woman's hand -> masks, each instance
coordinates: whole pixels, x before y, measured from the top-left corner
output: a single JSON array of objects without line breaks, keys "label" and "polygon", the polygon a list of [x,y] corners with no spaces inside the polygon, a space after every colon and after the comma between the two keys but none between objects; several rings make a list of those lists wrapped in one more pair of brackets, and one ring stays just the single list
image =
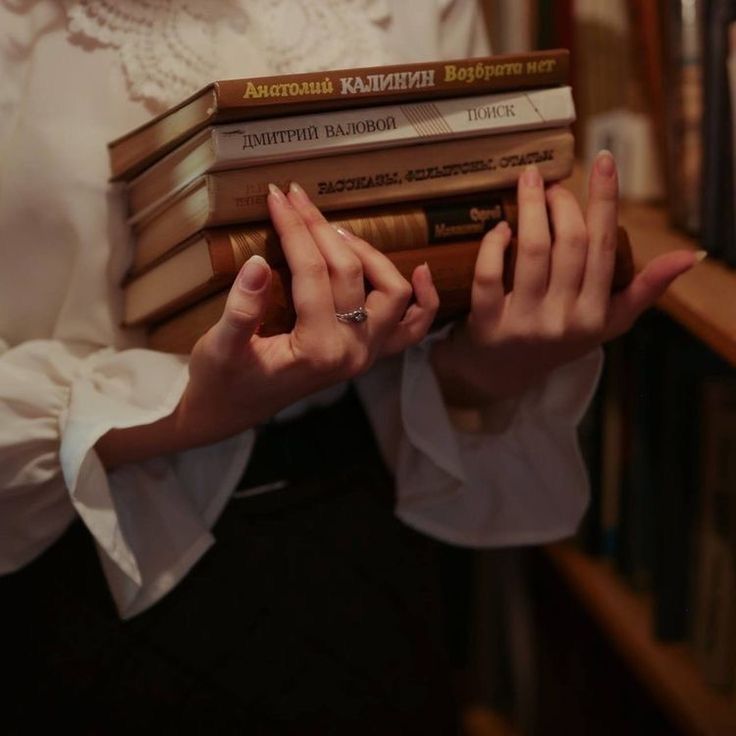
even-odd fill
[{"label": "woman's hand", "polygon": [[557,183],[546,190],[536,167],[528,167],[518,183],[518,249],[513,290],[506,295],[503,288],[504,253],[512,237],[507,223],[501,223],[485,236],[476,264],[470,315],[446,340],[435,344],[432,355],[433,364],[448,404],[460,407],[481,406],[518,395],[559,366],[578,358],[596,346],[625,332],[642,312],[650,307],[676,277],[691,268],[698,259],[692,251],[675,251],[656,258],[623,291],[610,296],[617,240],[618,186],[615,163],[610,153],[601,151],[590,174],[588,207],[584,215],[572,194]]},{"label": "woman's hand", "polygon": [[[110,432],[97,443],[97,450],[107,467],[220,440],[257,425],[292,403],[320,389],[353,377],[368,369],[377,358],[400,351],[422,339],[433,321],[439,300],[426,265],[416,268],[410,285],[384,255],[356,237],[333,229],[299,186],[292,184],[288,197],[272,185],[267,204],[290,270],[296,322],[291,333],[261,338],[256,332],[266,310],[272,271],[261,257],[252,257],[243,266],[231,290],[221,319],[194,345],[189,366],[190,380],[174,413],[154,425]],[[357,324],[340,321],[335,314],[348,312],[364,306],[368,319]],[[373,287],[366,297],[365,280]]]}]

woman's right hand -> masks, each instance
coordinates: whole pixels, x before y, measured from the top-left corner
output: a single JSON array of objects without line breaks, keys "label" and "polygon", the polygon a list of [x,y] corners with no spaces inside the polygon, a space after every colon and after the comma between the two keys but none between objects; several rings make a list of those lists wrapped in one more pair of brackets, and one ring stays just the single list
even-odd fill
[{"label": "woman's right hand", "polygon": [[[272,185],[267,204],[290,270],[296,322],[292,332],[263,338],[256,333],[266,310],[272,274],[265,260],[255,255],[244,264],[231,290],[221,319],[194,344],[189,366],[190,380],[174,413],[155,424],[123,430],[112,430],[97,443],[97,451],[107,467],[221,440],[259,424],[287,406],[316,391],[351,378],[367,370],[377,358],[399,352],[425,337],[440,303],[426,264],[415,269],[410,285],[386,256],[349,233],[333,229],[299,186],[292,183],[288,196]],[[369,317],[362,323],[346,323],[338,320],[335,313],[350,312],[363,305]],[[373,288],[365,295],[366,279]]]}]

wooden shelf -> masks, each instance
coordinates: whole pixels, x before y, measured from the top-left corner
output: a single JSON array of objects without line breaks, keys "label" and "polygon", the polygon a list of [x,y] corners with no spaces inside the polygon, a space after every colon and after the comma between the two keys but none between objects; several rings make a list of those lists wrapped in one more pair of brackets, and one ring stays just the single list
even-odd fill
[{"label": "wooden shelf", "polygon": [[632,671],[650,691],[658,703],[686,733],[713,736],[736,735],[736,707],[728,696],[721,695],[708,687],[703,681],[686,644],[665,644],[654,640],[651,635],[651,606],[646,597],[634,593],[607,564],[593,559],[577,550],[568,543],[548,545],[547,552],[556,568],[629,665]]},{"label": "wooden shelf", "polygon": [[[718,261],[707,259],[676,280],[659,302],[660,307],[731,364],[736,366],[736,270],[730,269]],[[628,230],[634,252],[635,263],[638,269],[658,255],[676,249],[697,249],[697,242],[669,227],[666,214],[661,208],[638,204],[623,204],[620,221]]]}]

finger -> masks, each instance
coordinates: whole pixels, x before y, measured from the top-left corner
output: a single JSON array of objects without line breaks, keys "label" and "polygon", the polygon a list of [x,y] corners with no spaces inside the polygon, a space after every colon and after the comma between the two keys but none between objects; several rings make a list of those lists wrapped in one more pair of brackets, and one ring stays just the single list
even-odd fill
[{"label": "finger", "polygon": [[223,313],[219,321],[211,328],[209,338],[212,342],[215,354],[222,360],[228,360],[239,354],[255,334],[263,318],[268,302],[269,289],[272,277],[271,270],[266,261],[258,254],[249,258],[242,267],[229,293]]},{"label": "finger", "polygon": [[270,215],[276,231],[280,239],[283,251],[291,273],[292,297],[296,314],[297,326],[306,324],[320,330],[333,329],[335,320],[331,284],[326,263],[309,230],[301,217],[280,189],[271,183],[267,200]]},{"label": "finger", "polygon": [[589,310],[596,311],[604,310],[608,304],[614,269],[617,243],[618,201],[618,180],[615,161],[609,151],[601,151],[594,162],[589,181],[589,194],[586,215],[586,222],[589,240],[586,265],[581,293],[581,297]]},{"label": "finger", "polygon": [[554,232],[554,243],[552,247],[550,276],[548,292],[549,298],[569,304],[576,299],[582,284],[585,268],[588,244],[586,224],[581,210],[573,194],[557,183],[547,190],[547,201]]},{"label": "finger", "polygon": [[507,222],[503,221],[499,223],[484,236],[477,257],[471,290],[471,320],[484,324],[495,323],[501,315],[505,302],[505,296],[503,280],[504,273],[504,254],[511,240],[511,229]]},{"label": "finger", "polygon": [[338,312],[348,312],[365,305],[364,275],[361,261],[346,244],[344,238],[329,224],[320,211],[312,202],[304,190],[295,182],[291,182],[289,189],[288,198],[307,226],[327,265],[332,287],[334,310]]},{"label": "finger", "polygon": [[385,342],[381,351],[382,356],[391,355],[401,352],[407,348],[420,342],[426,335],[430,328],[438,310],[440,301],[428,264],[426,262],[413,270],[411,281],[416,301],[408,307],[403,318],[394,331]]},{"label": "finger", "polygon": [[520,178],[518,185],[518,249],[512,301],[525,308],[534,308],[546,293],[548,284],[550,261],[551,241],[543,180],[536,166],[530,164]]},{"label": "finger", "polygon": [[702,259],[705,253],[686,250],[679,250],[664,254],[654,259],[636,276],[627,289],[616,294],[612,299],[605,331],[605,340],[611,339],[627,331],[635,321],[646,309],[650,308],[676,278],[686,272]]},{"label": "finger", "polygon": [[412,286],[385,255],[364,241],[348,231],[341,228],[339,232],[346,243],[361,261],[364,274],[372,289],[367,296],[365,304],[370,315],[373,331],[380,330],[377,334],[384,338],[404,316],[413,293]]}]

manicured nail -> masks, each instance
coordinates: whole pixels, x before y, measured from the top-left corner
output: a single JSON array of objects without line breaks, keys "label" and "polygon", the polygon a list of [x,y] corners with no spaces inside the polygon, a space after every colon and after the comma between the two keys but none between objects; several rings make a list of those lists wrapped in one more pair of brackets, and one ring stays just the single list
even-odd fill
[{"label": "manicured nail", "polygon": [[303,188],[296,182],[292,181],[289,185],[289,193],[297,198],[297,200],[301,202],[306,204],[311,203],[311,201]]},{"label": "manicured nail", "polygon": [[272,183],[268,183],[268,187],[269,193],[273,196],[275,200],[282,204],[287,204],[288,202],[284,194],[279,187]]},{"label": "manicured nail", "polygon": [[237,283],[240,289],[247,292],[257,292],[263,289],[266,283],[270,269],[265,259],[259,255],[253,255],[246,261],[239,274]]},{"label": "manicured nail", "polygon": [[609,177],[613,176],[616,170],[615,160],[610,151],[604,149],[598,152],[595,162],[596,171],[602,176]]},{"label": "manicured nail", "polygon": [[539,172],[538,167],[534,164],[530,164],[525,169],[522,176],[523,183],[527,186],[532,187],[538,187],[542,186],[542,178]]},{"label": "manicured nail", "polygon": [[695,254],[695,259],[697,263],[701,262],[706,259],[707,255],[708,257],[708,252],[705,250],[698,250]]},{"label": "manicured nail", "polygon": [[354,240],[358,238],[351,232],[340,225],[336,224],[332,224],[332,226],[341,236],[347,240]]}]

